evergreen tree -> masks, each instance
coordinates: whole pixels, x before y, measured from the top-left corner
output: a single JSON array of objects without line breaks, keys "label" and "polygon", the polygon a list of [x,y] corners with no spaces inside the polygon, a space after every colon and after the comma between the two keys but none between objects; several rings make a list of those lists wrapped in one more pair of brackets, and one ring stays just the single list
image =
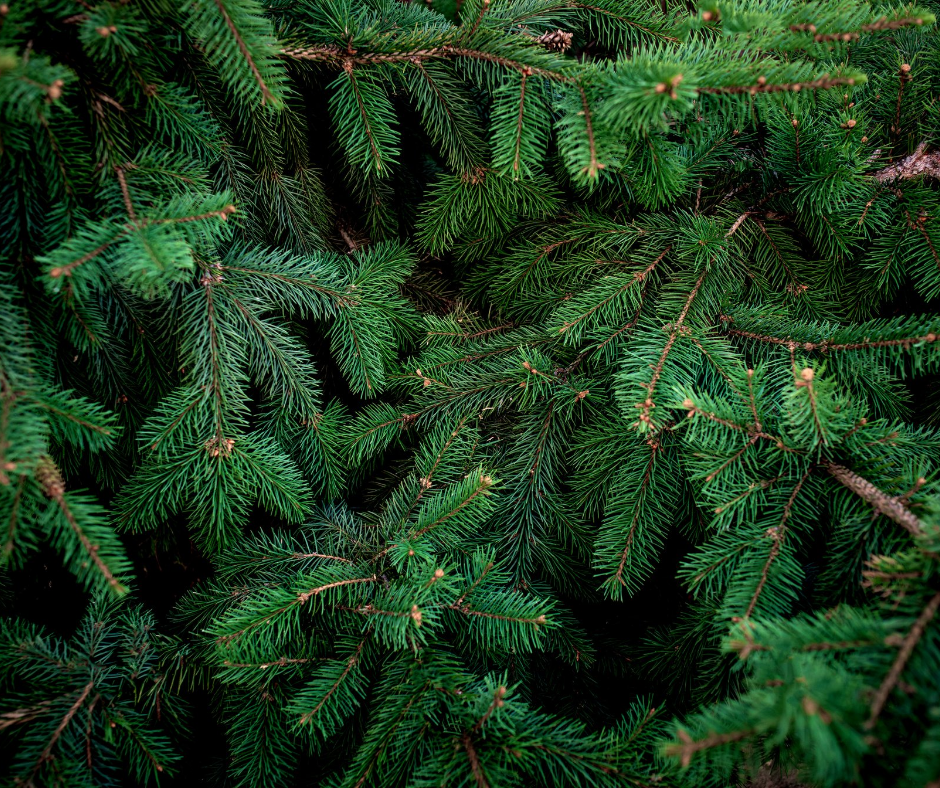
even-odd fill
[{"label": "evergreen tree", "polygon": [[194,0],[15,0],[0,5],[0,598],[0,776],[7,785],[209,784],[239,786],[728,786],[776,776],[818,786],[940,786],[940,310],[940,68],[932,5],[870,5],[860,0],[708,0],[699,7],[675,0]]}]

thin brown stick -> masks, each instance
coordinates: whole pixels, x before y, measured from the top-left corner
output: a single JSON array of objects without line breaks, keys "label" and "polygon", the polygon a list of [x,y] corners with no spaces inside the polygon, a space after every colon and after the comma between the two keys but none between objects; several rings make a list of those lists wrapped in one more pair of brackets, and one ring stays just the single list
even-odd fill
[{"label": "thin brown stick", "polygon": [[933,619],[940,605],[940,592],[931,598],[905,638],[898,654],[889,672],[880,686],[872,703],[870,716],[864,727],[869,729],[873,728],[885,706],[892,690],[896,685],[917,644],[923,635],[929,622]]}]

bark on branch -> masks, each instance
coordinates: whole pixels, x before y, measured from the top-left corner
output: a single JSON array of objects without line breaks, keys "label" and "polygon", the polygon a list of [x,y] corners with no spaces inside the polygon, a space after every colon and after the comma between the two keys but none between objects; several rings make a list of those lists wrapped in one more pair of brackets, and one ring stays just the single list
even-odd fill
[{"label": "bark on branch", "polygon": [[847,468],[838,464],[826,461],[823,465],[830,475],[868,503],[879,512],[903,527],[915,536],[924,534],[924,527],[920,520],[904,506],[898,498],[887,495],[870,482]]},{"label": "bark on branch", "polygon": [[940,179],[940,151],[927,152],[927,142],[921,142],[913,153],[894,163],[874,173],[874,179],[880,183],[889,183],[893,181],[912,178],[920,176],[936,178]]}]

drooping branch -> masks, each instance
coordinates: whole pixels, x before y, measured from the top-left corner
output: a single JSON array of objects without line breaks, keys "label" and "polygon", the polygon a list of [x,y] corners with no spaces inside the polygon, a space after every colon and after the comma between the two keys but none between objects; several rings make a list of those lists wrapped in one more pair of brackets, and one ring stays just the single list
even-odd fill
[{"label": "drooping branch", "polygon": [[248,65],[250,70],[262,93],[262,103],[273,100],[273,96],[262,76],[258,67],[250,53],[244,39],[240,33],[231,17],[228,13],[220,0],[215,0],[215,3],[227,26],[232,35],[235,39],[241,53]]},{"label": "drooping branch", "polygon": [[625,545],[620,557],[618,568],[615,574],[615,578],[620,585],[626,587],[626,583],[623,579],[624,570],[634,541],[636,532],[640,519],[641,508],[645,502],[648,493],[655,461],[660,450],[660,445],[658,441],[650,441],[651,454],[642,479]]},{"label": "drooping branch", "polygon": [[123,594],[127,592],[127,588],[120,582],[99,554],[99,546],[92,543],[79,524],[65,498],[65,484],[58,469],[50,458],[46,457],[40,460],[36,469],[36,477],[47,497],[55,502],[93,564],[116,593]]}]

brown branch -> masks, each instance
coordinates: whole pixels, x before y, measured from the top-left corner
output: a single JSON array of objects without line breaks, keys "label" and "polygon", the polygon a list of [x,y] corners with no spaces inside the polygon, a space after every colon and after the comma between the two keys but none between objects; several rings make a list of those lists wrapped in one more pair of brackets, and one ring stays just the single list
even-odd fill
[{"label": "brown branch", "polygon": [[371,629],[358,645],[355,651],[348,659],[345,669],[316,706],[310,711],[302,715],[300,719],[300,724],[305,724],[311,721],[313,718],[326,703],[353,668],[358,662],[362,651],[371,633]]},{"label": "brown branch", "polygon": [[51,458],[44,457],[37,464],[35,475],[47,497],[54,500],[92,562],[116,593],[123,594],[127,592],[127,588],[119,581],[99,555],[99,546],[92,543],[80,526],[65,499],[65,486],[60,473]]},{"label": "brown branch", "polygon": [[880,686],[872,703],[870,716],[864,727],[869,729],[873,728],[886,704],[891,692],[900,678],[908,661],[930,622],[934,617],[940,605],[940,593],[936,593],[929,601],[917,619],[904,640],[900,650],[888,674]]},{"label": "brown branch", "polygon": [[770,84],[765,81],[761,82],[760,77],[755,85],[746,85],[715,87],[698,87],[695,92],[714,94],[737,94],[748,93],[752,95],[759,93],[796,92],[803,90],[824,90],[843,85],[853,86],[856,79],[839,77],[831,78],[827,73],[818,79],[800,82],[790,83]]},{"label": "brown branch", "polygon": [[727,233],[726,232],[725,238],[728,238],[734,234],[740,227],[749,216],[751,216],[751,211],[746,211],[740,215],[731,226]]},{"label": "brown branch", "polygon": [[354,584],[376,582],[377,576],[373,575],[365,578],[357,578],[338,581],[320,586],[301,593],[297,595],[297,601],[301,604],[303,604],[312,597],[330,589]]},{"label": "brown branch", "polygon": [[505,703],[504,698],[507,692],[507,687],[500,685],[495,691],[491,703],[481,719],[477,721],[471,730],[471,733],[479,732],[496,709],[502,707]]},{"label": "brown branch", "polygon": [[497,620],[530,625],[537,629],[538,627],[547,624],[547,619],[545,615],[541,615],[535,618],[524,618],[502,615],[483,611],[471,610],[468,605],[459,606],[450,604],[449,608],[464,615],[471,616],[483,617]]},{"label": "brown branch", "polygon": [[453,609],[459,609],[462,605],[464,600],[483,580],[494,567],[494,562],[490,561],[483,569],[480,575],[461,595],[451,606]]},{"label": "brown branch", "polygon": [[623,577],[624,568],[635,536],[635,532],[639,522],[640,509],[651,479],[652,471],[660,444],[654,441],[650,444],[651,450],[651,455],[642,479],[636,505],[627,538],[626,544],[622,552],[615,578],[622,586],[626,587]]},{"label": "brown branch", "polygon": [[[375,141],[368,115],[353,73],[353,69],[351,63],[346,63],[345,68],[355,96],[360,116],[363,122],[371,150],[376,163],[376,167],[379,172],[383,170],[381,154]],[[370,390],[371,386],[366,379]]]},{"label": "brown branch", "polygon": [[854,472],[841,465],[827,461],[823,461],[822,465],[831,476],[868,503],[877,511],[903,527],[914,536],[921,536],[924,532],[924,527],[920,520],[903,505],[897,498],[887,495],[870,482]]},{"label": "brown branch", "polygon": [[79,418],[74,415],[38,400],[33,400],[43,409],[62,417],[79,425],[82,427],[106,436],[114,435],[113,431],[101,426]]},{"label": "brown branch", "polygon": [[578,88],[581,96],[589,148],[589,164],[583,171],[587,172],[589,178],[596,178],[599,169],[603,169],[606,165],[598,162],[596,154],[596,148],[591,115],[589,104],[583,87],[579,83]]},{"label": "brown branch", "polygon": [[[521,140],[523,124],[526,81],[527,77],[531,74],[531,69],[522,71],[520,90],[519,110],[517,119],[515,147],[513,162],[513,170],[518,173],[520,168],[521,148]],[[485,10],[486,4],[483,5]]]},{"label": "brown branch", "polygon": [[724,734],[713,733],[701,740],[693,740],[686,731],[680,729],[677,734],[682,744],[674,744],[667,746],[664,753],[668,756],[679,757],[683,768],[688,767],[694,754],[700,751],[742,740],[753,734],[752,730],[748,729]]},{"label": "brown branch", "polygon": [[461,737],[461,742],[470,762],[472,772],[475,780],[479,788],[489,788],[488,784],[484,776],[478,755],[472,742],[472,738],[469,732],[464,732]]},{"label": "brown branch", "polygon": [[41,753],[37,762],[32,769],[29,782],[31,783],[32,779],[44,763],[50,758],[53,747],[80,708],[91,691],[94,687],[94,681],[90,681],[84,688],[77,699],[64,716],[53,733],[51,738]]},{"label": "brown branch", "polygon": [[652,427],[652,420],[650,412],[654,406],[652,398],[661,375],[667,358],[678,336],[693,302],[699,291],[707,273],[705,269],[691,291],[677,320],[673,326],[670,336],[656,365],[650,382],[647,386],[647,396],[644,401],[633,406],[641,410],[638,423],[644,423]]},{"label": "brown branch", "polygon": [[940,151],[927,152],[927,142],[921,142],[913,153],[894,163],[883,168],[873,174],[874,179],[880,183],[889,183],[893,181],[913,178],[921,176],[936,178],[940,178]]},{"label": "brown branch", "polygon": [[629,282],[621,287],[611,295],[604,299],[571,322],[565,323],[558,331],[558,333],[563,333],[587,318],[626,290],[632,287],[639,282],[643,282],[670,250],[672,246],[669,246],[642,271],[635,273]]},{"label": "brown branch", "polygon": [[428,331],[426,336],[433,336],[452,337],[463,341],[467,341],[500,331],[509,330],[515,327],[513,323],[507,323],[502,325],[481,330],[477,332],[471,333],[442,332]]},{"label": "brown branch", "polygon": [[212,211],[202,214],[170,219],[149,220],[145,219],[140,221],[135,225],[129,224],[124,226],[114,237],[77,259],[65,265],[56,267],[50,270],[49,275],[52,279],[64,276],[71,276],[74,269],[98,256],[123,237],[129,232],[135,229],[151,225],[174,224],[205,220],[211,218],[218,218],[225,222],[228,217],[236,212],[235,206],[230,205],[218,211]]},{"label": "brown branch", "polygon": [[488,62],[519,72],[530,71],[530,75],[566,82],[570,79],[559,72],[528,65],[512,59],[467,47],[448,44],[443,44],[436,47],[396,52],[382,52],[350,53],[336,45],[315,45],[304,47],[287,47],[280,52],[283,56],[295,59],[326,62],[336,66],[345,67],[347,63],[351,65],[404,62],[416,64],[422,60],[461,57]]},{"label": "brown branch", "polygon": [[566,5],[572,7],[590,11],[610,17],[642,31],[654,37],[673,43],[678,43],[679,39],[651,29],[638,24],[629,18],[611,13],[608,9],[580,2],[577,0],[570,0]]},{"label": "brown branch", "polygon": [[[745,619],[750,618],[754,610],[768,578],[771,565],[779,554],[786,534],[786,524],[791,514],[792,508],[798,495],[810,472],[808,469],[797,484],[784,509],[780,523],[774,528],[768,529],[767,535],[773,542],[770,553],[761,573],[760,579],[744,615]],[[746,658],[746,654],[742,651],[741,658]]]},{"label": "brown branch", "polygon": [[778,337],[736,329],[727,329],[727,334],[757,341],[785,346],[794,350],[829,352],[834,351],[861,350],[891,347],[903,347],[907,349],[916,344],[937,342],[938,334],[931,332],[922,336],[909,337],[898,339],[869,341],[857,343],[831,344],[826,340],[819,342],[800,342],[788,337]]},{"label": "brown branch", "polygon": [[312,661],[316,661],[316,658],[288,658],[283,656],[272,662],[260,663],[244,663],[232,662],[228,660],[223,661],[224,667],[239,668],[256,668],[261,670],[265,670],[274,666],[285,666],[293,664],[304,664]]},{"label": "brown branch", "polygon": [[220,0],[215,0],[216,5],[230,31],[236,40],[238,46],[262,92],[262,104],[274,98],[263,79],[261,74],[250,53],[245,42],[236,27]]},{"label": "brown branch", "polygon": [[41,715],[48,711],[52,701],[48,701],[39,702],[36,706],[17,709],[0,714],[0,731],[19,724],[30,722]]},{"label": "brown branch", "polygon": [[477,497],[482,494],[486,494],[492,483],[491,477],[482,474],[479,478],[479,484],[465,500],[461,501],[459,505],[436,520],[413,534],[412,538],[416,539],[422,536],[458,514],[464,508],[470,504]]},{"label": "brown branch", "polygon": [[114,170],[118,179],[122,195],[128,215],[132,223],[136,225],[137,220],[129,190],[124,173],[124,169],[115,165]]}]

